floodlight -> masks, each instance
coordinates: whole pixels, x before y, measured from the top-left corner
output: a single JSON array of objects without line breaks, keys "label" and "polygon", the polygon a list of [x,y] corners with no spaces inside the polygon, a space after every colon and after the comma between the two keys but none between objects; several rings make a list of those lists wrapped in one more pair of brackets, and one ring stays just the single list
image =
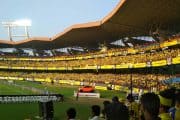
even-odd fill
[{"label": "floodlight", "polygon": [[[9,22],[2,22],[2,25],[5,26],[8,30],[8,35],[10,40],[12,41],[12,37],[24,37],[29,38],[29,34],[28,27],[32,26],[31,25],[31,20],[25,19],[21,19],[23,20],[19,20],[11,22],[7,21]],[[13,29],[12,28],[14,27],[19,27],[17,28],[22,27],[24,27],[25,35],[12,35],[12,31]]]},{"label": "floodlight", "polygon": [[18,20],[12,23],[15,25],[20,26],[31,26],[31,20],[25,19],[21,20]]}]

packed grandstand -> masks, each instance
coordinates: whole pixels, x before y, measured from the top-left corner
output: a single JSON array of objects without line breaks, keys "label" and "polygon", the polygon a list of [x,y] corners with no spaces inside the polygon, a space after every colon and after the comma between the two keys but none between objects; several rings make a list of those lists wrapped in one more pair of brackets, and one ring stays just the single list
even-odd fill
[{"label": "packed grandstand", "polygon": [[[2,49],[13,48],[13,52],[0,52],[0,79],[5,80],[19,80],[45,82],[59,84],[67,84],[80,86],[87,85],[91,85],[98,89],[107,90],[110,86],[112,90],[119,90],[129,92],[131,88],[133,93],[137,93],[141,90],[155,92],[168,88],[171,86],[180,87],[180,81],[173,82],[175,78],[180,79],[180,15],[177,13],[180,9],[178,5],[172,4],[173,7],[161,6],[161,2],[164,4],[169,4],[169,0],[157,1],[160,4],[154,5],[163,8],[156,12],[153,8],[153,2],[147,5],[145,2],[135,2],[132,0],[128,1],[126,0],[122,0],[113,11],[103,19],[100,21],[91,23],[74,25],[63,32],[51,38],[32,38],[18,42],[0,41],[0,48]],[[124,15],[130,13],[132,5],[136,6],[140,4],[146,6],[143,13],[140,12],[140,8],[135,9],[132,18]],[[117,40],[125,45],[111,44]],[[32,54],[25,53],[24,49],[28,49],[32,51]],[[143,40],[144,36],[145,36],[151,40]],[[171,14],[172,11],[175,14]]]},{"label": "packed grandstand", "polygon": [[[96,83],[103,86],[102,89],[106,89],[107,83],[113,84],[119,87],[122,86],[126,87],[130,86],[130,75],[134,76],[133,77],[133,86],[138,89],[143,88],[147,88],[149,89],[158,87],[167,86],[163,84],[163,81],[172,78],[178,77],[179,73],[179,55],[180,51],[179,46],[180,39],[177,35],[177,37],[170,37],[169,40],[158,43],[150,43],[149,45],[143,46],[119,48],[113,48],[102,51],[89,53],[69,55],[69,53],[63,53],[63,55],[45,57],[43,56],[23,56],[19,53],[11,53],[7,55],[4,52],[1,56],[0,64],[1,72],[1,79],[12,79],[27,80],[49,82],[60,82],[64,81],[66,83],[73,84],[69,81],[74,81],[76,85],[80,85],[82,81],[83,82],[87,82]],[[9,72],[11,72],[11,76],[9,76]],[[140,72],[144,70],[144,73]],[[130,68],[132,70],[130,73]]]}]

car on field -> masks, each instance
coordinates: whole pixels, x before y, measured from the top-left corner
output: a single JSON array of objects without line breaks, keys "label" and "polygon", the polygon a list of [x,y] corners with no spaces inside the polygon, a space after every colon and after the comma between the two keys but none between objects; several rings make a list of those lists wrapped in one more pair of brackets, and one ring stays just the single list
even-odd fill
[{"label": "car on field", "polygon": [[93,86],[84,86],[78,90],[80,91],[78,92],[94,92],[95,90]]}]

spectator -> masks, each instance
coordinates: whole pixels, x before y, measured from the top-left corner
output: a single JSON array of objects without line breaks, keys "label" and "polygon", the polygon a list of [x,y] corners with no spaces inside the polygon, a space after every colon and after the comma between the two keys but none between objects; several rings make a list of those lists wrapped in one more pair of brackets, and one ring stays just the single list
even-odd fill
[{"label": "spectator", "polygon": [[107,120],[129,120],[129,112],[127,107],[121,103],[119,101],[118,97],[116,96],[112,98],[112,103],[107,106],[107,114],[106,112],[107,116]]},{"label": "spectator", "polygon": [[177,91],[177,92],[175,96],[175,106],[169,109],[169,112],[172,118],[172,120],[180,120],[180,91]]},{"label": "spectator", "polygon": [[139,105],[136,101],[135,103],[134,96],[132,94],[128,94],[127,98],[128,102],[127,107],[128,105],[130,116],[132,119],[137,119],[139,115]]},{"label": "spectator", "polygon": [[158,96],[159,95],[157,95],[154,93],[145,93],[147,94],[143,94],[140,100],[141,106],[140,104],[141,116],[141,120],[160,120],[159,116],[158,118],[160,104],[160,100]]},{"label": "spectator", "polygon": [[175,115],[175,120],[180,120],[180,90],[176,95],[176,102],[175,106],[176,110]]},{"label": "spectator", "polygon": [[159,116],[161,119],[162,120],[172,120],[172,119],[169,113],[169,110],[172,105],[172,102],[174,101],[172,101],[174,94],[175,91],[172,89],[167,89],[163,91],[162,90],[159,94],[160,104],[160,112]]},{"label": "spectator", "polygon": [[76,111],[75,108],[69,108],[66,112],[67,116],[67,120],[75,120],[76,115]]},{"label": "spectator", "polygon": [[107,106],[110,104],[110,101],[105,100],[103,103],[104,107],[102,111],[102,116],[101,117],[105,119],[106,119]]},{"label": "spectator", "polygon": [[92,117],[88,120],[103,120],[103,118],[100,118],[100,106],[98,105],[94,105],[91,107],[92,111]]}]

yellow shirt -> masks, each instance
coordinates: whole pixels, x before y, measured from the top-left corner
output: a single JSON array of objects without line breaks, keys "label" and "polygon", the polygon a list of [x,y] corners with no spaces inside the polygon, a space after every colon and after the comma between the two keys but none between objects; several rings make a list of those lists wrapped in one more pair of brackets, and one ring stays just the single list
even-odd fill
[{"label": "yellow shirt", "polygon": [[175,120],[180,120],[180,109],[176,109],[175,116]]},{"label": "yellow shirt", "polygon": [[139,104],[135,102],[131,102],[133,103],[129,103],[128,108],[129,110],[133,110],[134,111],[134,115],[132,116],[130,116],[134,118],[135,116],[137,118],[139,115]]},{"label": "yellow shirt", "polygon": [[172,119],[169,113],[163,113],[158,116],[162,119],[160,120],[172,120]]}]

